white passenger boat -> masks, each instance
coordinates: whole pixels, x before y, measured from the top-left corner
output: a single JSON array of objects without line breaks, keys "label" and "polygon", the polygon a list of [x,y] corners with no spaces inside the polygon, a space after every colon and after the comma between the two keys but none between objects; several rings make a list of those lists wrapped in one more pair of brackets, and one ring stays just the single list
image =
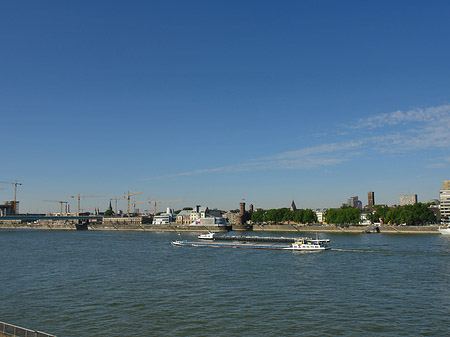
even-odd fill
[{"label": "white passenger boat", "polygon": [[450,235],[450,227],[448,226],[442,226],[438,228],[438,231],[442,234],[446,235]]},{"label": "white passenger boat", "polygon": [[214,232],[211,232],[207,233],[198,235],[198,239],[211,240],[215,239],[214,238],[215,233]]},{"label": "white passenger boat", "polygon": [[328,245],[329,240],[327,239],[324,240],[320,239],[302,239],[293,243],[292,244],[292,250],[326,250],[331,248]]}]

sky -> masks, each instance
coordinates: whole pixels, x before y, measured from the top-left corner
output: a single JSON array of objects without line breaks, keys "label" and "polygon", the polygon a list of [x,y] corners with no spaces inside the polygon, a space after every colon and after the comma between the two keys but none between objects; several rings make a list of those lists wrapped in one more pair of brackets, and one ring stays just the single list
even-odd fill
[{"label": "sky", "polygon": [[[351,196],[356,196],[367,205],[367,191],[374,191],[376,204],[397,204],[399,194],[417,194],[420,203],[438,198],[441,181],[450,179],[450,3],[446,1],[328,1],[324,0],[284,1],[46,1],[23,0],[0,2],[0,112],[2,155],[0,161],[0,181],[19,182],[17,198],[22,212],[58,212],[60,204],[43,200],[68,201],[72,210],[76,210],[76,195],[102,195],[80,199],[82,211],[106,210],[111,198],[120,197],[119,208],[126,209],[123,194],[142,192],[136,202],[151,200],[184,200],[158,204],[158,210],[199,205],[222,209],[237,209],[242,201],[264,209],[286,207],[294,200],[298,208],[337,208]],[[0,202],[14,199],[13,185],[1,183]],[[139,210],[152,209],[151,205],[141,204]]]}]

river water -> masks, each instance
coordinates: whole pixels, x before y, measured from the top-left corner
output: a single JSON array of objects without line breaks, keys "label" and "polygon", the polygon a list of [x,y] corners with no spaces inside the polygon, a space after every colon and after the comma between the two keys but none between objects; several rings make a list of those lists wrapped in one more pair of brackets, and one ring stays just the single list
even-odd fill
[{"label": "river water", "polygon": [[[170,242],[179,238],[177,234],[167,233],[139,232],[5,230],[0,232],[1,261],[0,286],[0,321],[63,336],[284,336],[291,335],[314,336],[445,336],[450,334],[450,237],[441,235],[352,234],[322,234],[322,238],[331,238],[333,250],[313,253],[264,250],[180,247],[171,246]],[[194,234],[183,234],[184,239],[195,239]]]}]

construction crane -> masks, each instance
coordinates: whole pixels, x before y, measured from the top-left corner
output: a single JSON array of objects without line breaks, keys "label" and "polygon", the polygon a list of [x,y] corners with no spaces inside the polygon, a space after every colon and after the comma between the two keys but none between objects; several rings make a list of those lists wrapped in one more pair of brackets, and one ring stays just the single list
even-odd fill
[{"label": "construction crane", "polygon": [[143,192],[138,192],[130,194],[130,192],[129,190],[127,195],[124,191],[124,194],[126,194],[122,197],[127,199],[127,215],[129,215],[130,198],[132,196],[137,195],[142,193]]},{"label": "construction crane", "polygon": [[117,211],[117,206],[118,200],[122,200],[117,197],[114,198],[111,198],[109,199],[110,201],[115,200],[115,215],[119,214],[117,213],[118,209]]},{"label": "construction crane", "polygon": [[136,202],[136,200],[133,200],[132,205],[133,203],[133,213],[136,214],[136,205],[138,204],[142,204],[145,202]]},{"label": "construction crane", "polygon": [[135,204],[153,203],[154,205],[154,214],[153,214],[155,217],[156,213],[156,205],[157,203],[170,202],[181,202],[184,200],[158,200],[154,199],[153,201],[141,202]]},{"label": "construction crane", "polygon": [[78,200],[77,216],[79,216],[80,210],[80,200],[81,198],[92,197],[105,197],[102,195],[90,195],[82,196],[79,194],[76,196],[69,196],[72,198],[77,198]]},{"label": "construction crane", "polygon": [[14,203],[14,208],[13,206],[14,212],[14,214],[17,214],[17,196],[17,187],[18,185],[22,185],[22,183],[17,182],[17,180],[14,182],[6,182],[4,181],[0,182],[1,183],[11,184],[15,186]]},{"label": "construction crane", "polygon": [[64,214],[63,213],[63,204],[67,204],[68,203],[67,201],[63,201],[49,200],[44,200],[42,201],[49,202],[56,202],[60,203],[60,215]]}]

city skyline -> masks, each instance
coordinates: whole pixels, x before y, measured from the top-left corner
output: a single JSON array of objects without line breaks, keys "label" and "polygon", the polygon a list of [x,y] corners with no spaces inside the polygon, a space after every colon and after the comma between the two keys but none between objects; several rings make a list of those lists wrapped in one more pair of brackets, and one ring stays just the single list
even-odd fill
[{"label": "city skyline", "polygon": [[[449,180],[450,156],[450,66],[450,47],[447,42],[449,5],[444,0],[429,4],[417,1],[372,3],[315,1],[277,3],[269,1],[255,5],[233,1],[224,3],[174,1],[169,3],[109,1],[66,3],[25,1],[1,3],[0,8],[2,27],[2,76],[0,80],[1,141],[4,146],[0,181],[21,181],[18,191],[21,212],[51,212],[60,207],[42,200],[66,200],[75,210],[76,202],[70,195],[106,195],[102,198],[88,198],[82,201],[85,210],[106,209],[110,198],[122,197],[125,192],[143,192],[140,201],[181,199],[180,208],[198,204],[221,209],[237,209],[242,198],[260,208],[288,207],[294,199],[298,208],[337,208],[351,196],[359,195],[365,205],[368,191],[375,191],[376,204],[396,204],[400,194],[417,194],[420,203],[438,199],[442,180]],[[0,203],[13,199],[13,188],[1,184]]]}]

